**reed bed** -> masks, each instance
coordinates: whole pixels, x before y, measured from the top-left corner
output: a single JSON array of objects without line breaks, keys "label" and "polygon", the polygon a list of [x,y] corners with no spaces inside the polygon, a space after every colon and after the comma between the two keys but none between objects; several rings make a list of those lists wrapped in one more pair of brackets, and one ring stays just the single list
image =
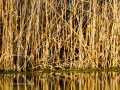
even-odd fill
[{"label": "reed bed", "polygon": [[3,70],[8,71],[12,70],[15,71],[39,69],[72,69],[76,68],[78,69],[83,68],[81,69],[91,68],[89,69],[96,68],[105,68],[103,69],[110,68],[119,68],[120,66],[120,8],[120,0],[1,0],[0,21],[0,29],[1,27],[0,34],[0,69]]},{"label": "reed bed", "polygon": [[62,73],[58,72],[54,73],[52,72],[50,73],[38,73],[20,74],[21,73],[13,74],[1,74],[0,77],[0,90],[22,90],[20,89],[27,90],[39,89],[42,90],[120,90],[120,73],[118,72],[105,72],[97,73],[99,72],[93,73],[84,73],[70,72]]}]

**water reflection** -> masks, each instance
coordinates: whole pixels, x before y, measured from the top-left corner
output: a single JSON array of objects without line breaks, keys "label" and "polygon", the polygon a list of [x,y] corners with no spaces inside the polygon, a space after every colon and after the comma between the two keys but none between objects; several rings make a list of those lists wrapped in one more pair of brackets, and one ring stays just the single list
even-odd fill
[{"label": "water reflection", "polygon": [[69,72],[58,72],[42,73],[36,72],[38,73],[21,74],[17,73],[18,74],[1,74],[0,77],[0,90],[120,90],[120,72],[105,72],[97,73],[99,72],[93,73],[87,73]]}]

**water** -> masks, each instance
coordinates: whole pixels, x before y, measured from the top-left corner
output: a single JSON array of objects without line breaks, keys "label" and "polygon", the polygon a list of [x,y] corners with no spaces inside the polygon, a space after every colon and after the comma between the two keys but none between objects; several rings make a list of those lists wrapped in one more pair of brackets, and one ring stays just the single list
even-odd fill
[{"label": "water", "polygon": [[0,90],[120,90],[120,71],[116,72],[90,72],[86,72],[86,73],[75,71],[67,71],[49,72],[43,72],[37,71],[35,72],[24,73],[4,74],[0,74]]}]

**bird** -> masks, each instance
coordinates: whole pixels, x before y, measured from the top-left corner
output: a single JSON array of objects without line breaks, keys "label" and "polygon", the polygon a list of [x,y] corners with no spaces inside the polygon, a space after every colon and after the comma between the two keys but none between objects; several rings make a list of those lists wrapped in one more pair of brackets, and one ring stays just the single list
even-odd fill
[{"label": "bird", "polygon": [[74,12],[74,8],[73,6],[70,10],[71,14],[72,13]]}]

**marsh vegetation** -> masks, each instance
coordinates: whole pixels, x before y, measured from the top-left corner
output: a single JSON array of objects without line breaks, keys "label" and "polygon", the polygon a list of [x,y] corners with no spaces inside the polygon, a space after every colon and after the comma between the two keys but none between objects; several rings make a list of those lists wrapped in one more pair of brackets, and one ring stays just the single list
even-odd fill
[{"label": "marsh vegetation", "polygon": [[1,8],[0,13],[0,69],[6,71],[15,71],[39,69],[80,69],[80,68],[84,69],[89,68],[89,69],[96,68],[98,69],[103,68],[105,69],[110,68],[120,68],[120,0],[1,0],[0,5]]}]

